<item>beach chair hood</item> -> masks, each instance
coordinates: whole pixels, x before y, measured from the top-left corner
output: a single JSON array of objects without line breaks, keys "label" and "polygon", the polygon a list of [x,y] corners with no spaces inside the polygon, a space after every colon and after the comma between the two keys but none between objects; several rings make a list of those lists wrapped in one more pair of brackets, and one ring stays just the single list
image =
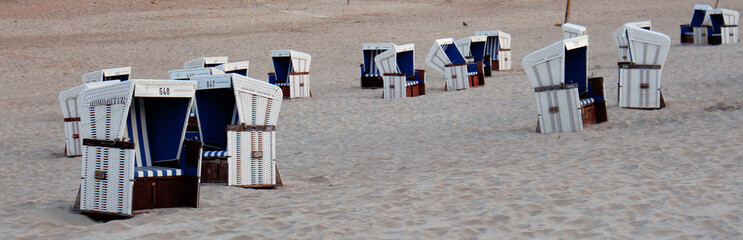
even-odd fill
[{"label": "beach chair hood", "polygon": [[663,65],[666,59],[670,46],[670,38],[662,33],[648,30],[633,26],[624,26],[626,29],[626,39],[628,45],[629,57],[631,63],[639,65]]},{"label": "beach chair hood", "polygon": [[241,75],[246,76],[248,75],[250,62],[248,61],[237,61],[239,62],[226,63],[218,65],[212,68],[214,68],[220,70],[226,74],[229,73],[236,73]]},{"label": "beach chair hood", "polygon": [[456,40],[456,44],[462,53],[463,57],[476,61],[482,61],[485,49],[485,44],[487,40],[487,36],[472,36],[468,37]]},{"label": "beach chair hood", "polygon": [[105,81],[116,80],[125,81],[129,79],[131,72],[131,67],[122,67],[116,68],[104,69],[92,72],[82,75],[82,80],[83,84]]},{"label": "beach chair hood", "polygon": [[570,23],[566,23],[562,25],[562,30],[564,35],[564,39],[567,39],[586,35],[586,27],[575,24]]},{"label": "beach chair hood", "polygon": [[198,76],[202,76],[217,75],[225,74],[225,72],[219,69],[209,67],[211,68],[195,68],[187,69],[169,70],[169,78],[172,80],[183,80]]},{"label": "beach chair hood", "polygon": [[394,45],[394,47],[381,53],[376,56],[374,60],[377,68],[383,74],[405,74],[409,76],[413,74],[414,68],[414,43],[402,45]]},{"label": "beach chair hood", "polygon": [[224,56],[219,56],[221,57],[203,57],[191,60],[185,63],[183,69],[200,68],[212,67],[223,64],[228,63],[228,57]]},{"label": "beach chair hood", "polygon": [[[561,40],[528,55],[523,58],[522,63],[529,78],[534,88],[561,85],[567,82],[577,82],[580,88],[581,83],[585,86],[587,79],[586,59],[588,43],[588,35],[574,38]],[[567,51],[586,47],[586,51],[581,53],[582,56],[576,56],[575,62],[571,62],[571,69],[565,69],[566,63],[566,55]]]},{"label": "beach chair hood", "polygon": [[456,64],[466,64],[466,60],[452,38],[445,38],[441,39],[436,39],[433,45],[426,58],[426,63],[434,69],[442,74],[445,74],[445,67],[449,65]]}]

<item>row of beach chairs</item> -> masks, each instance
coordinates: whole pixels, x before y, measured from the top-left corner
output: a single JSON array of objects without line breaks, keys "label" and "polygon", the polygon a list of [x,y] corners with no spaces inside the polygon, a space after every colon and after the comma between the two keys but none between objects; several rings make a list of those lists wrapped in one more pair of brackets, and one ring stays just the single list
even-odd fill
[{"label": "row of beach chairs", "polygon": [[60,93],[60,101],[65,118],[66,156],[82,156],[81,186],[75,208],[85,213],[121,216],[132,216],[140,210],[163,207],[198,206],[199,186],[201,182],[221,182],[233,186],[256,188],[271,188],[282,185],[276,162],[275,149],[275,131],[282,100],[286,94],[296,97],[309,96],[309,77],[309,55],[291,50],[271,51],[276,70],[264,81],[248,77],[249,61],[228,63],[226,57],[205,57],[186,62],[183,69],[169,71],[170,79],[130,79],[131,67],[106,69],[83,75],[83,84]]},{"label": "row of beach chairs", "polygon": [[[460,90],[485,85],[485,76],[491,76],[492,71],[511,70],[511,59],[510,48],[511,38],[510,34],[497,30],[476,32],[475,35],[457,40],[450,38],[436,39],[426,58],[426,64],[443,75],[446,81],[445,90]],[[361,88],[384,88],[382,98],[396,98],[413,97],[425,94],[425,70],[415,69],[414,54],[415,44],[397,45],[393,43],[368,43],[362,44],[363,58],[364,62],[360,66]]]},{"label": "row of beach chairs", "polygon": [[738,43],[738,30],[739,12],[733,10],[721,8],[716,9],[706,4],[695,4],[693,15],[689,24],[680,25],[681,42],[698,45],[704,45],[733,44]]},{"label": "row of beach chairs", "polygon": [[[311,58],[309,54],[291,50],[271,51],[274,70],[263,80],[248,77],[249,61],[229,62],[227,57],[203,57],[186,62],[183,69],[169,71],[169,79],[131,79],[131,67],[98,70],[82,76],[82,85],[61,92],[59,98],[64,117],[66,142],[65,153],[69,157],[82,156],[81,184],[75,208],[86,213],[129,217],[145,209],[187,206],[198,207],[200,182],[226,183],[231,186],[258,188],[271,188],[282,185],[276,161],[275,134],[282,99],[311,97],[309,73]],[[582,130],[585,125],[608,121],[603,77],[589,76],[587,66],[589,39],[585,27],[567,23],[562,25],[563,39],[523,57],[522,64],[535,92],[538,120],[537,131],[544,133]],[[626,23],[613,33],[618,49],[618,103],[623,108],[656,109],[664,107],[665,103],[661,89],[661,72],[670,47],[670,37],[652,30],[650,22]],[[445,90],[460,90],[483,85],[492,71],[511,70],[510,35],[498,30],[477,32],[472,36],[456,40],[449,38],[436,39],[426,59],[427,65],[445,76]],[[361,88],[383,88],[383,98],[413,97],[425,94],[425,70],[415,69],[413,44],[374,43],[362,45],[364,62],[361,66]],[[737,34],[737,26],[721,24],[726,31]],[[696,10],[692,25],[697,19]],[[682,25],[682,42],[685,36]]]}]

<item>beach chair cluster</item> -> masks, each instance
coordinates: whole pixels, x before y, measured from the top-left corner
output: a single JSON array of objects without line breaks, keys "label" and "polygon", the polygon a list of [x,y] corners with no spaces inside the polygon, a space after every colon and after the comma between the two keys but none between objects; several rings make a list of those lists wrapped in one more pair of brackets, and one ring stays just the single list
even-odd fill
[{"label": "beach chair cluster", "polygon": [[689,24],[684,24],[680,26],[680,35],[681,43],[686,43],[698,45],[706,45],[733,44],[738,43],[738,30],[739,12],[733,10],[721,8],[714,8],[705,4],[695,4],[693,15]]},{"label": "beach chair cluster", "polygon": [[[436,39],[426,58],[426,64],[444,76],[446,90],[460,90],[485,85],[485,76],[491,76],[492,70],[501,71],[511,69],[510,54],[510,35],[499,30],[478,32],[473,36],[456,40],[449,38]],[[397,45],[393,43],[364,43],[362,49],[363,63],[360,64],[360,70],[361,88],[384,88],[382,98],[401,98],[425,95],[425,70],[415,69],[414,52],[414,44]]]},{"label": "beach chair cluster", "polygon": [[88,214],[93,214],[129,217],[146,209],[173,207],[198,207],[200,182],[216,182],[248,188],[273,188],[282,185],[276,162],[275,136],[278,117],[284,93],[298,97],[309,96],[309,54],[288,50],[271,52],[276,71],[268,81],[248,77],[249,61],[231,62],[225,57],[203,57],[186,62],[183,69],[169,71],[169,79],[130,79],[131,67],[106,69],[83,75],[83,84],[60,93],[60,100],[65,120],[66,142],[65,152],[68,157],[82,156],[81,185],[74,208]]}]

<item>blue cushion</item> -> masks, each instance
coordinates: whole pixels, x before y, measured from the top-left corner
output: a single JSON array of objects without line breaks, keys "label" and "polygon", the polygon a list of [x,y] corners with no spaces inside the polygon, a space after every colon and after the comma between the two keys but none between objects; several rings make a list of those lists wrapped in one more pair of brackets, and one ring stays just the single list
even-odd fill
[{"label": "blue cushion", "polygon": [[202,156],[205,157],[218,157],[216,158],[223,157],[228,157],[229,156],[228,151],[222,150],[220,151],[203,151]]},{"label": "blue cushion", "polygon": [[135,171],[134,176],[135,178],[140,177],[153,177],[174,176],[182,176],[182,169],[153,166],[149,166],[147,167],[135,167]]}]

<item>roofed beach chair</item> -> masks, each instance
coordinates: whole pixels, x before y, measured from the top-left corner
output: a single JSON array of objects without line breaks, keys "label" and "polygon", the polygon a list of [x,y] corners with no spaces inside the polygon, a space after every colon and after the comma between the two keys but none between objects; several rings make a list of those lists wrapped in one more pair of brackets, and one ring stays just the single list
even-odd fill
[{"label": "roofed beach chair", "polygon": [[713,10],[711,6],[704,4],[695,4],[694,11],[691,20],[689,24],[684,24],[680,26],[680,31],[681,43],[692,43],[698,45],[706,45],[708,41],[709,34],[711,34],[712,29],[710,24],[709,10]]},{"label": "roofed beach chair", "polygon": [[195,99],[195,103],[198,120],[200,139],[204,146],[201,175],[202,182],[225,183],[236,186],[260,188],[267,188],[281,186],[281,179],[277,169],[275,153],[275,132],[282,99],[282,92],[279,87],[259,80],[236,74],[226,74],[224,75],[202,76],[190,79],[198,83]]},{"label": "roofed beach chair", "polygon": [[309,54],[292,50],[271,50],[271,57],[273,62],[274,72],[268,73],[268,82],[280,87],[282,89],[284,98],[296,98],[311,97],[310,80],[310,69],[311,57]]},{"label": "roofed beach chair", "polygon": [[205,68],[214,67],[223,64],[228,63],[228,57],[224,56],[219,56],[221,57],[203,57],[191,60],[184,63],[184,69],[201,68]]},{"label": "roofed beach chair", "polygon": [[366,43],[362,44],[363,62],[360,66],[361,82],[361,88],[367,88],[371,89],[383,87],[383,79],[378,69],[375,64],[375,57],[379,54],[385,51],[394,47],[396,45],[393,43]]},{"label": "roofed beach chair", "polygon": [[733,44],[738,43],[738,30],[739,12],[733,10],[720,8],[718,9],[714,9],[709,11],[709,15],[712,28],[712,32],[709,37],[709,44]]},{"label": "roofed beach chair", "polygon": [[201,146],[198,142],[184,141],[187,120],[196,88],[196,83],[188,81],[154,80],[131,80],[84,90],[80,93],[79,104],[81,115],[81,136],[83,140],[81,184],[76,208],[85,213],[123,216],[130,217],[139,210],[145,209],[188,206],[198,208]]},{"label": "roofed beach chair", "polygon": [[584,125],[593,124],[607,121],[606,107],[603,81],[603,77],[587,78],[588,35],[559,41],[524,57],[522,62],[526,72],[534,88],[538,110],[538,121],[537,132],[547,133],[552,132],[566,132],[582,130]]},{"label": "roofed beach chair", "polygon": [[389,99],[394,98],[415,97],[421,95],[425,95],[425,70],[419,69],[415,69],[415,62],[414,53],[415,47],[413,43],[402,45],[394,45],[394,47],[379,54],[374,59],[376,67],[382,75],[383,81],[383,93],[382,98]]},{"label": "roofed beach chair", "polygon": [[664,107],[665,103],[661,89],[661,76],[662,68],[670,47],[670,38],[662,33],[652,31],[629,25],[624,25],[614,32],[614,37],[619,49],[620,60],[618,63],[618,90],[619,106],[627,108],[656,109]]},{"label": "roofed beach chair", "polygon": [[443,74],[446,80],[445,89],[448,90],[462,90],[470,87],[469,80],[469,75],[467,63],[464,57],[452,38],[445,38],[441,39],[436,39],[426,58],[426,63],[435,70]]},{"label": "roofed beach chair", "polygon": [[633,26],[648,30],[652,30],[652,25],[651,21],[641,21],[637,22],[633,22],[627,23],[625,25],[629,26]]},{"label": "roofed beach chair", "polygon": [[472,36],[463,38],[456,41],[457,46],[462,52],[467,62],[468,66],[468,74],[470,83],[470,87],[476,87],[481,86],[485,84],[483,64],[484,58],[485,48],[487,37],[485,36]]},{"label": "roofed beach chair", "polygon": [[81,150],[82,144],[79,133],[79,126],[80,118],[77,103],[79,93],[88,88],[92,88],[116,82],[129,80],[131,70],[130,66],[121,68],[117,68],[105,69],[85,74],[82,77],[83,84],[79,86],[63,91],[59,94],[59,100],[64,118],[65,130],[65,149],[64,154],[68,157],[77,157],[82,156]]},{"label": "roofed beach chair", "polygon": [[575,24],[570,23],[566,23],[561,25],[564,36],[564,39],[567,39],[582,36],[587,35],[585,27]]},{"label": "roofed beach chair", "polygon": [[484,76],[491,76],[493,71],[498,71],[511,70],[511,35],[505,32],[498,30],[491,30],[489,31],[479,31],[474,34],[477,36],[487,36],[487,40],[486,45],[484,59]]}]

